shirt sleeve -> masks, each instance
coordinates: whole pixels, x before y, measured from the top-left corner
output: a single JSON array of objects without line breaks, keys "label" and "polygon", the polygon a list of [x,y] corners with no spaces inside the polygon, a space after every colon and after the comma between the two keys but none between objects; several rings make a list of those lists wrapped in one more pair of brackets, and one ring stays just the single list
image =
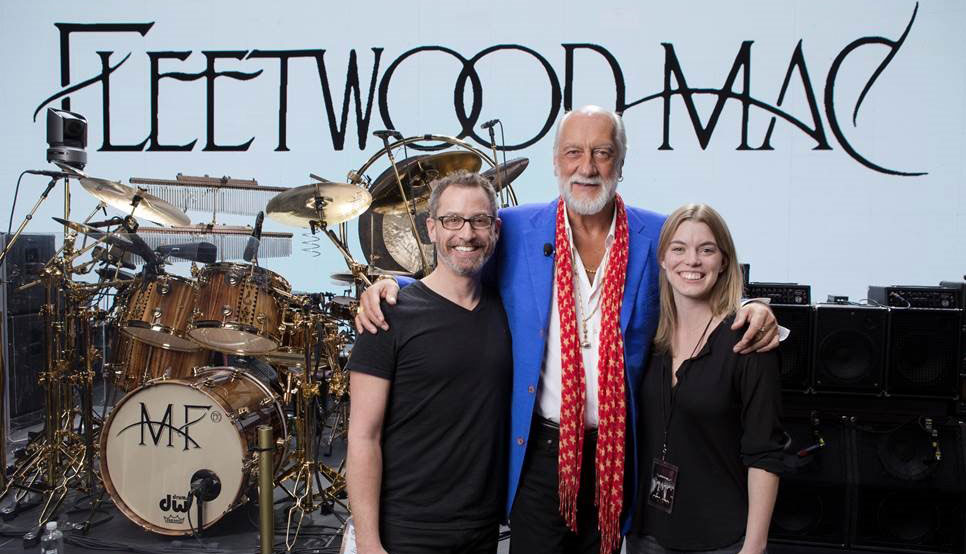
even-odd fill
[{"label": "shirt sleeve", "polygon": [[390,323],[390,330],[380,330],[375,334],[365,332],[358,335],[354,344],[347,366],[348,371],[362,373],[386,379],[391,381],[395,375],[396,361],[395,335],[394,328]]},{"label": "shirt sleeve", "polygon": [[735,377],[737,390],[741,401],[742,436],[740,446],[742,463],[747,467],[755,467],[780,475],[784,469],[782,455],[786,441],[786,436],[781,423],[782,412],[780,382],[780,367],[778,353],[773,351],[764,353],[756,353],[740,356]]}]

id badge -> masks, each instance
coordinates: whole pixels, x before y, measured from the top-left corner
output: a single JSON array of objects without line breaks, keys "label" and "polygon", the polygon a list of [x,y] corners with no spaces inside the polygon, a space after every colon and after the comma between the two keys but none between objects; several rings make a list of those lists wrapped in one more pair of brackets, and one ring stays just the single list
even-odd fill
[{"label": "id badge", "polygon": [[665,461],[655,458],[653,464],[650,491],[648,495],[648,505],[670,514],[672,511],[674,500],[676,484],[679,472],[678,467]]}]

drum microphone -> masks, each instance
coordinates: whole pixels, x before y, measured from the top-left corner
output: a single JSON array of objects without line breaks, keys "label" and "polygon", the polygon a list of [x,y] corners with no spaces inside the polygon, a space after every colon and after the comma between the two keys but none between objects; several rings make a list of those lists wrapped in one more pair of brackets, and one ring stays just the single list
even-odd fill
[{"label": "drum microphone", "polygon": [[543,246],[543,253],[545,257],[552,257],[554,254],[554,248],[552,244],[550,243],[545,243]]},{"label": "drum microphone", "polygon": [[256,219],[253,232],[248,241],[243,254],[243,260],[249,263],[256,259],[260,243],[260,239],[262,234],[262,226],[264,218],[264,212],[259,210]]},{"label": "drum microphone", "polygon": [[217,475],[212,471],[205,468],[194,473],[190,482],[190,488],[189,497],[193,496],[198,498],[200,501],[209,502],[218,497],[221,491],[221,482]]},{"label": "drum microphone", "polygon": [[487,121],[479,126],[483,129],[490,129],[500,122],[500,120],[498,119],[492,119],[488,121]]},{"label": "drum microphone", "polygon": [[208,242],[199,242],[195,243],[173,244],[159,246],[156,251],[162,258],[170,256],[176,257],[185,260],[207,264],[215,263],[217,259],[217,248],[215,244]]},{"label": "drum microphone", "polygon": [[79,175],[75,173],[70,173],[58,171],[40,170],[27,170],[23,172],[27,174],[36,175],[47,176],[53,178],[62,178],[79,177]]}]

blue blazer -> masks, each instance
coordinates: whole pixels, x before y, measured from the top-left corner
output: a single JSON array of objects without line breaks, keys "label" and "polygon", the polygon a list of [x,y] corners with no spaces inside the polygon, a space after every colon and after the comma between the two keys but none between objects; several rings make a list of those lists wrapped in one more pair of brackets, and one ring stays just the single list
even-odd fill
[{"label": "blue blazer", "polygon": [[[501,236],[493,260],[496,281],[503,301],[511,332],[514,369],[513,377],[507,512],[511,509],[520,478],[546,349],[553,288],[553,257],[545,254],[545,244],[553,245],[557,199],[548,204],[531,204],[500,210],[502,222]],[[657,244],[665,216],[637,208],[627,207],[629,234],[629,258],[620,319],[624,347],[628,413],[627,446],[630,482],[623,484],[630,493],[631,505],[625,507],[625,531],[633,513],[637,484],[637,400],[647,357],[657,325],[659,310]]]}]

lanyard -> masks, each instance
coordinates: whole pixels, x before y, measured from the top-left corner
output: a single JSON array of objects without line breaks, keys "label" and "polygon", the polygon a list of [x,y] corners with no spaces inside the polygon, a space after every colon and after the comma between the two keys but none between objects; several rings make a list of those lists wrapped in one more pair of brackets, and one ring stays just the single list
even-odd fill
[{"label": "lanyard", "polygon": [[[664,421],[664,438],[661,450],[661,460],[666,461],[668,449],[670,425],[674,409],[677,390],[681,384],[680,379],[677,387],[671,387],[669,382],[673,368],[673,356],[672,354],[667,370],[662,372],[662,414]],[[712,315],[688,358],[682,362],[682,366],[693,358],[698,348],[705,336],[714,318]],[[667,401],[667,391],[670,390],[670,402]]]}]

